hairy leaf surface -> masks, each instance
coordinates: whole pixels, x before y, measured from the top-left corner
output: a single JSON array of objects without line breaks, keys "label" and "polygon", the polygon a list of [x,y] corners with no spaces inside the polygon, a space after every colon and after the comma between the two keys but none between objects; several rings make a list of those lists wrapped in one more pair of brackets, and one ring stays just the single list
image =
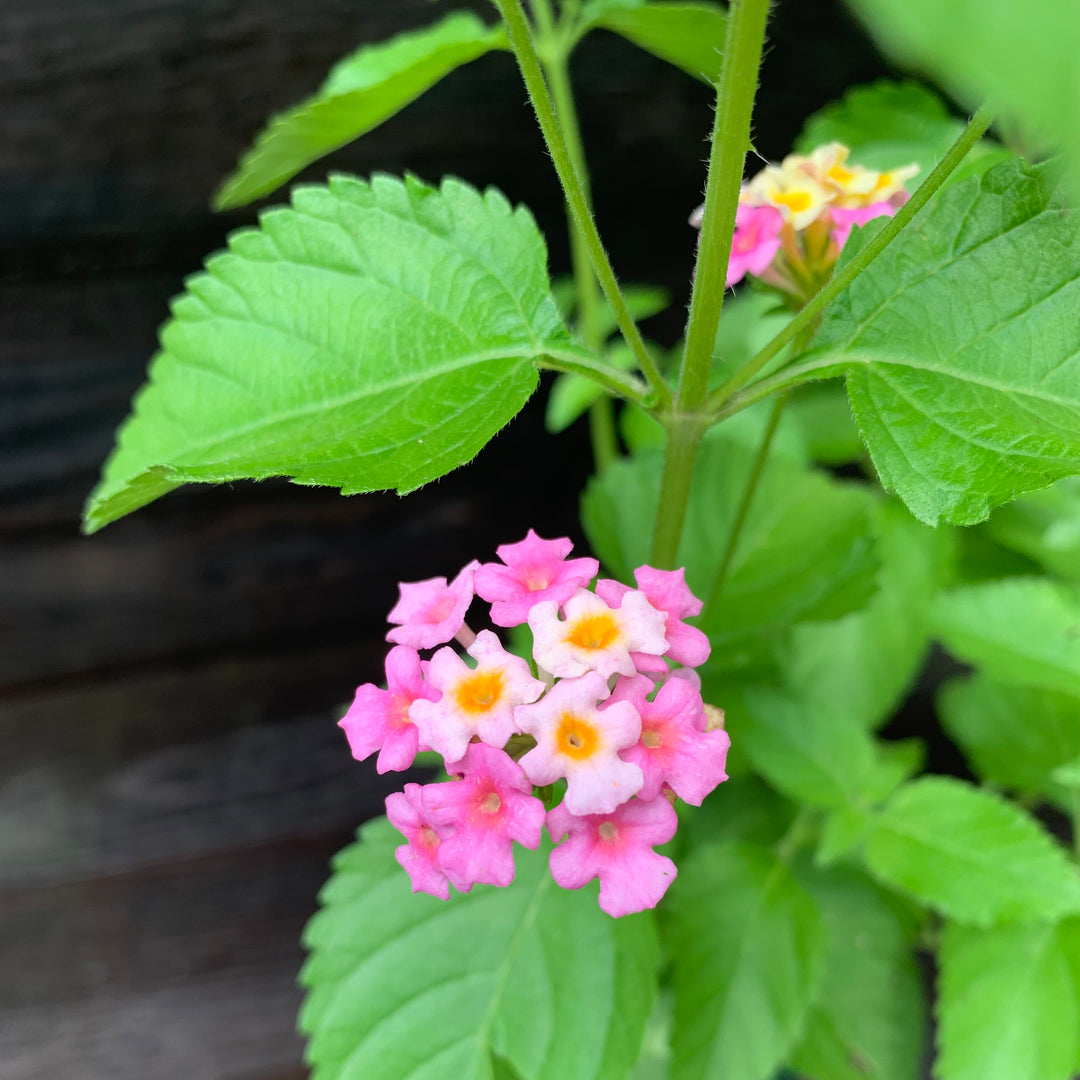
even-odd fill
[{"label": "hairy leaf surface", "polygon": [[595,887],[569,893],[555,885],[547,870],[547,851],[517,851],[518,878],[508,889],[479,886],[446,902],[409,891],[409,881],[392,854],[401,837],[383,818],[363,829],[360,841],[342,852],[322,896],[323,907],[309,925],[304,939],[311,954],[300,979],[309,991],[299,1022],[309,1039],[307,1057],[318,1080],[492,1080],[492,1057],[505,1061],[524,1080],[621,1080],[636,1059],[655,992],[658,951],[651,912],[613,920],[596,907]]},{"label": "hairy leaf surface", "polygon": [[228,252],[208,259],[206,272],[191,279],[162,332],[159,352],[85,512],[90,532],[187,482],[215,482],[285,475],[302,484],[336,485],[346,494],[384,489],[408,492],[470,460],[520,409],[538,382],[533,361],[549,348],[570,345],[548,289],[545,244],[526,209],[514,209],[492,188],[483,194],[450,178],[438,190],[415,180],[376,176],[370,184],[346,177],[294,191],[292,208],[266,212],[259,228],[233,234]]},{"label": "hairy leaf surface", "polygon": [[1080,322],[1075,315],[1080,299],[1080,212],[1066,206],[1048,167],[1009,162],[942,192],[828,309],[816,342],[827,350],[818,370],[847,373],[848,391],[859,426],[885,487],[897,492],[920,521],[972,524],[985,518],[992,507],[1080,470]]},{"label": "hairy leaf surface", "polygon": [[473,12],[453,12],[429,27],[400,34],[386,42],[362,47],[336,65],[319,91],[301,104],[272,118],[213,199],[216,210],[238,207],[269,194],[314,161],[365,134],[395,114],[454,69],[494,49],[507,47],[502,27],[487,27]]}]

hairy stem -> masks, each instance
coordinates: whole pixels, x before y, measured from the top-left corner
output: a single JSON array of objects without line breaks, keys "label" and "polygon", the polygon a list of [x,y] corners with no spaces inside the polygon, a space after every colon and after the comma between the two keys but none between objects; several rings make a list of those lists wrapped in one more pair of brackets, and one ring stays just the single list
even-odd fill
[{"label": "hairy stem", "polygon": [[746,154],[750,144],[750,125],[770,0],[733,0],[725,40],[712,137],[704,210],[684,353],[674,411],[666,420],[668,440],[652,550],[652,563],[659,568],[674,565],[685,518],[693,467],[704,430],[700,413],[706,398],[716,332],[726,288],[726,275]]},{"label": "hairy stem", "polygon": [[612,308],[618,325],[642,372],[649,383],[657,403],[664,405],[670,400],[670,394],[658,368],[649,353],[629,311],[595,224],[586,194],[570,153],[541,65],[529,23],[519,0],[494,0],[506,26],[509,40],[521,72],[543,136],[551,156],[575,224],[580,231],[591,262],[605,296]]},{"label": "hairy stem", "polygon": [[860,252],[825,285],[788,325],[725,383],[709,396],[708,402],[711,409],[716,411],[820,315],[828,304],[845,289],[888,245],[932,197],[993,122],[993,113],[984,105],[970,121],[964,131],[909,199]]},{"label": "hairy stem", "polygon": [[611,393],[644,407],[649,390],[637,376],[625,372],[583,351],[549,349],[534,361],[543,369],[582,375],[597,383]]}]

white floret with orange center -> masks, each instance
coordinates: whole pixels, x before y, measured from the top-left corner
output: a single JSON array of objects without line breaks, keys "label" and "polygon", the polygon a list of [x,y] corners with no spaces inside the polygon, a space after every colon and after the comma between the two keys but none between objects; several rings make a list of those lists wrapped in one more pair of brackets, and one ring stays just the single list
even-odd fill
[{"label": "white floret with orange center", "polygon": [[467,651],[477,662],[473,669],[449,646],[436,651],[428,667],[427,683],[442,695],[435,701],[415,700],[409,708],[409,717],[417,726],[421,740],[442,755],[447,762],[455,762],[463,757],[471,739],[476,736],[485,743],[501,749],[515,732],[514,709],[519,705],[535,701],[545,689],[545,683],[533,678],[527,661],[507,652],[492,631],[482,630]]},{"label": "white floret with orange center", "polygon": [[610,694],[606,678],[595,671],[578,677],[559,680],[539,702],[519,707],[514,713],[519,729],[534,736],[538,744],[521,758],[519,763],[531,782],[543,786],[564,778],[568,781],[564,804],[573,815],[610,813],[638,792],[644,783],[644,774],[638,765],[621,760],[619,751],[634,746],[641,736],[641,716],[628,700],[600,707]]},{"label": "white floret with orange center", "polygon": [[534,606],[529,615],[529,624],[534,636],[533,656],[539,667],[559,678],[573,678],[594,670],[606,678],[614,674],[632,675],[637,670],[631,652],[661,656],[670,648],[665,633],[667,614],[654,608],[641,590],[632,590],[623,595],[620,608],[613,608],[596,594],[580,588],[564,605],[565,619],[560,619],[556,602],[543,602]]}]

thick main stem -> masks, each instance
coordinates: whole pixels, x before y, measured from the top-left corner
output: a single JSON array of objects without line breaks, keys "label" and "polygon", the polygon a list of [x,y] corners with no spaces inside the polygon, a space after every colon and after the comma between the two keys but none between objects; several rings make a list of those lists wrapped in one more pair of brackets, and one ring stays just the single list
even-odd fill
[{"label": "thick main stem", "polygon": [[715,337],[724,298],[728,262],[747,149],[750,144],[750,127],[770,0],[733,0],[725,41],[711,145],[704,209],[685,346],[674,410],[666,422],[669,436],[652,550],[652,563],[660,568],[674,566],[685,517],[693,467],[704,429],[700,415],[707,395]]},{"label": "thick main stem", "polygon": [[985,105],[976,113],[960,136],[909,199],[860,252],[826,284],[787,326],[724,384],[709,396],[710,409],[716,411],[785,347],[817,319],[829,303],[837,296],[873,261],[929,200],[979,140],[993,121],[993,112]]},{"label": "thick main stem", "polygon": [[640,368],[649,383],[657,402],[665,405],[671,397],[659,370],[649,353],[629,311],[595,224],[586,195],[563,133],[532,37],[531,29],[519,0],[494,0],[506,26],[508,37],[574,221],[580,232],[591,262],[605,296],[612,308],[618,325]]}]

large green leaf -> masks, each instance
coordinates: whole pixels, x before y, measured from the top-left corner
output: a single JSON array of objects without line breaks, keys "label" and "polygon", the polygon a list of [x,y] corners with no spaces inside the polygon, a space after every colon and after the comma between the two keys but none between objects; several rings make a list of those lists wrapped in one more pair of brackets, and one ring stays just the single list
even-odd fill
[{"label": "large green leaf", "polygon": [[719,76],[723,46],[726,30],[726,11],[721,5],[705,2],[680,2],[676,0],[649,3],[642,0],[590,0],[582,10],[581,24],[584,29],[601,28],[618,33],[639,47],[680,68],[692,76],[709,83],[715,82]]},{"label": "large green leaf", "polygon": [[1048,168],[1009,162],[943,191],[828,309],[816,342],[827,352],[816,364],[819,374],[847,372],[848,390],[859,426],[884,485],[897,492],[922,522],[972,524],[986,517],[992,507],[1080,470],[1080,252],[1080,212],[1066,207]]},{"label": "large green leaf", "polygon": [[685,861],[671,891],[665,937],[672,963],[675,1002],[672,1075],[675,1080],[768,1080],[798,1037],[820,983],[827,940],[816,906],[784,865],[771,852],[749,845],[728,843],[701,848]]},{"label": "large green leaf", "polygon": [[190,279],[161,335],[162,346],[85,513],[90,532],[185,483],[285,475],[302,484],[328,484],[350,493],[391,488],[405,493],[468,461],[520,409],[538,382],[533,360],[549,348],[569,346],[546,280],[546,248],[531,216],[491,189],[483,194],[451,178],[436,190],[417,181],[377,176],[369,184],[345,177],[294,191],[292,208],[265,212],[259,229],[234,233],[227,252],[208,259],[207,272]]},{"label": "large green leaf", "polygon": [[[719,654],[751,644],[758,648],[764,634],[780,631],[801,620],[834,618],[860,605],[873,589],[876,560],[869,521],[873,498],[866,486],[840,481],[777,456],[763,471],[719,600],[703,615],[703,624]],[[614,464],[592,480],[583,499],[582,520],[594,550],[615,575],[628,581],[634,567],[648,561],[662,467],[661,453],[645,451]],[[707,435],[696,463],[687,517],[676,563],[686,567],[688,583],[697,595],[708,598],[756,449],[726,434],[723,425]]]},{"label": "large green leaf", "polygon": [[401,34],[386,42],[362,47],[336,64],[320,90],[301,104],[272,118],[242,159],[236,171],[221,186],[212,200],[216,209],[239,207],[270,193],[314,161],[357,138],[388,119],[453,70],[493,49],[507,47],[501,27],[488,27],[472,12],[459,11],[450,14],[429,27]]},{"label": "large green leaf", "polygon": [[725,701],[728,732],[747,754],[754,768],[788,797],[822,807],[840,807],[858,803],[868,794],[875,768],[874,744],[864,728],[844,711],[821,708],[771,687],[745,687],[737,694],[737,700]]},{"label": "large green leaf", "polygon": [[980,674],[951,681],[943,688],[938,701],[942,723],[950,737],[958,743],[981,780],[1027,795],[1048,796],[1071,809],[1071,798],[1067,790],[1053,780],[1053,772],[1080,755],[1080,698],[1048,690],[1003,684]]},{"label": "large green leaf", "polygon": [[[807,154],[820,145],[835,141],[851,148],[853,161],[877,170],[889,170],[912,163],[920,165],[920,175],[928,172],[944,155],[963,130],[963,124],[951,115],[939,97],[927,89],[913,82],[898,83],[882,80],[871,85],[855,87],[840,101],[827,106],[809,118],[795,144],[796,152]],[[972,151],[963,167],[984,169],[1008,156],[1006,151],[984,142]],[[912,191],[919,181],[917,175],[906,186]]]},{"label": "large green leaf", "polygon": [[1080,910],[1080,874],[1061,849],[1035,821],[1010,802],[960,781],[941,777],[924,777],[900,788],[872,823],[866,847],[867,864],[883,882],[908,892],[957,921],[985,927],[997,922],[1046,921]]},{"label": "large green leaf", "polygon": [[999,682],[1054,690],[1080,697],[1080,596],[1074,588],[1039,578],[1017,578],[957,588],[939,596],[933,611],[936,630],[949,650],[962,659],[977,666]]},{"label": "large green leaf", "polygon": [[506,890],[482,886],[444,902],[425,895],[410,895],[408,879],[392,856],[400,836],[382,819],[364,828],[361,841],[342,852],[322,897],[323,908],[308,925],[305,940],[311,954],[300,979],[309,990],[299,1023],[309,1038],[308,1055],[315,1080],[490,1080],[492,1054],[504,1060],[525,1080],[622,1080],[637,1057],[655,992],[658,952],[651,912],[614,920],[599,911],[593,888],[568,893],[555,885],[548,872],[546,851],[517,853],[517,880]]},{"label": "large green leaf", "polygon": [[781,648],[779,665],[786,685],[793,694],[820,708],[846,714],[867,728],[876,727],[887,721],[919,671],[930,639],[929,606],[949,570],[952,548],[950,529],[931,530],[916,522],[900,503],[891,501],[877,508],[872,521],[882,562],[876,590],[864,608],[827,623],[808,623],[795,627]]},{"label": "large green leaf", "polygon": [[1033,5],[1006,0],[848,0],[869,25],[882,45],[903,63],[930,74],[972,109],[989,98],[997,108],[1022,124],[1029,139],[1038,144],[1059,146],[1067,150],[1080,177],[1080,6],[1072,0],[1041,0]]},{"label": "large green leaf", "polygon": [[1072,920],[1059,924],[1007,926],[984,930],[948,925],[940,954],[939,1041],[940,1054],[934,1071],[941,1080],[1070,1080],[1080,1060],[1080,1003],[1071,967],[1080,955],[1080,921]]},{"label": "large green leaf", "polygon": [[1028,494],[997,510],[984,525],[985,530],[995,541],[1038,562],[1047,570],[1068,580],[1080,582],[1080,478],[1065,478],[1048,488]]},{"label": "large green leaf", "polygon": [[861,874],[847,868],[824,871],[802,864],[797,867],[797,876],[816,901],[829,934],[829,947],[822,989],[808,1019],[804,1036],[789,1060],[794,1069],[809,1080],[919,1080],[926,1039],[926,1008],[922,980],[915,963],[912,942],[914,921],[896,902]]}]

